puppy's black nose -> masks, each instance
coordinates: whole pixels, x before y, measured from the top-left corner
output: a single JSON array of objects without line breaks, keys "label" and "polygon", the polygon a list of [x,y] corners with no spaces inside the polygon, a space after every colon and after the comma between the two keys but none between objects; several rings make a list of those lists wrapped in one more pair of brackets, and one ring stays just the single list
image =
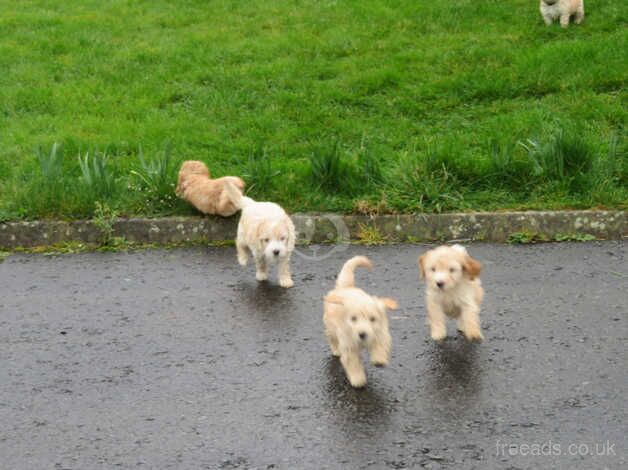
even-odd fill
[{"label": "puppy's black nose", "polygon": [[367,336],[367,333],[363,332],[361,332],[360,334],[359,332],[359,337],[361,340],[365,340]]},{"label": "puppy's black nose", "polygon": [[276,256],[278,256],[280,252],[280,250],[276,249],[277,250],[273,250],[273,254]]},{"label": "puppy's black nose", "polygon": [[437,282],[436,283],[437,287],[441,289],[443,288],[445,283],[443,281],[439,281]]}]

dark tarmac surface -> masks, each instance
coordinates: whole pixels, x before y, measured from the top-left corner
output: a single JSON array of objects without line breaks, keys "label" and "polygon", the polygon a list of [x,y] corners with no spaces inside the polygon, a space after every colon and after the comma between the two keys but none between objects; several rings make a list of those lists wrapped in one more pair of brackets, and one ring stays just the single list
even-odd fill
[{"label": "dark tarmac surface", "polygon": [[[431,342],[425,321],[424,291],[418,280],[416,258],[427,246],[347,247],[324,259],[310,260],[295,255],[293,262],[295,287],[289,290],[256,282],[253,270],[238,267],[234,248],[199,248],[51,256],[14,254],[0,264],[0,463],[2,469],[102,469],[108,468],[193,469],[355,469],[450,468],[461,469],[626,468],[626,434],[628,265],[623,241],[525,246],[474,244],[468,250],[485,265],[482,279],[487,293],[481,316],[486,341],[468,345],[449,323],[449,337],[441,346]],[[395,297],[402,309],[391,313],[392,359],[388,369],[367,368],[369,384],[362,390],[352,390],[323,338],[322,297],[332,286],[343,261],[356,254],[367,254],[375,264],[374,272],[358,271],[357,283],[370,293]],[[319,258],[330,247],[317,247]]]}]

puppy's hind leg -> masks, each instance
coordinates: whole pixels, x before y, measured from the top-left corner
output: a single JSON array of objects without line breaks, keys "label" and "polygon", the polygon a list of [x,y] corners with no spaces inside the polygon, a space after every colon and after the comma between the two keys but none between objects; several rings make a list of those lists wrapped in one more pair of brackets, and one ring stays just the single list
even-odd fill
[{"label": "puppy's hind leg", "polygon": [[217,214],[224,217],[228,217],[236,213],[238,209],[234,204],[231,199],[227,191],[223,191],[219,199],[217,207]]},{"label": "puppy's hind leg", "polygon": [[294,283],[291,277],[290,266],[290,254],[281,259],[278,264],[278,269],[279,283],[281,287],[288,288],[293,287]]},{"label": "puppy's hind leg", "polygon": [[581,24],[584,18],[584,8],[583,3],[582,3],[577,10],[575,14],[575,20],[574,20],[576,24]]},{"label": "puppy's hind leg", "polygon": [[570,14],[566,13],[560,16],[560,24],[562,28],[567,28],[569,25],[570,18]]},{"label": "puppy's hind leg", "polygon": [[341,362],[346,373],[348,379],[353,387],[358,388],[363,387],[367,382],[365,370],[360,360],[359,350],[351,350],[341,352]]}]

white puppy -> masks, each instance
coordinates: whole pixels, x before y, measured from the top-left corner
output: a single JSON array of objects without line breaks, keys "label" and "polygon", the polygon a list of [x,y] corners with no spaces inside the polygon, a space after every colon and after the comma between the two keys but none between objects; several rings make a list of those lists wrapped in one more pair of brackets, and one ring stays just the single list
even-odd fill
[{"label": "white puppy", "polygon": [[463,332],[466,338],[470,340],[483,340],[479,318],[480,306],[484,294],[479,277],[481,266],[478,261],[470,257],[465,248],[459,244],[451,246],[441,246],[431,250],[420,256],[418,260],[421,275],[426,281],[426,305],[432,340],[440,341],[447,336],[446,323],[446,316],[457,319],[459,330]]},{"label": "white puppy", "polygon": [[565,28],[569,25],[570,17],[574,15],[576,24],[580,24],[584,17],[584,9],[583,0],[540,0],[540,11],[546,25],[552,24],[555,19],[559,18],[561,27]]},{"label": "white puppy", "polygon": [[277,204],[269,202],[258,202],[248,197],[243,196],[234,185],[227,185],[231,197],[242,210],[237,230],[236,246],[239,265],[246,266],[248,262],[248,257],[251,253],[256,265],[256,277],[258,281],[266,281],[268,277],[268,267],[277,262],[279,282],[280,286],[287,288],[294,286],[290,270],[290,258],[295,246],[296,237],[294,224],[284,210]]},{"label": "white puppy", "polygon": [[360,358],[361,351],[365,349],[369,350],[371,363],[377,366],[384,366],[388,364],[392,342],[388,324],[386,309],[397,309],[397,303],[392,299],[375,297],[354,286],[354,269],[359,266],[373,268],[370,262],[365,256],[356,256],[345,263],[337,279],[335,289],[329,292],[324,299],[324,313],[323,320],[332,355],[340,357],[341,363],[350,382],[353,387],[363,387],[366,383],[366,374]]}]

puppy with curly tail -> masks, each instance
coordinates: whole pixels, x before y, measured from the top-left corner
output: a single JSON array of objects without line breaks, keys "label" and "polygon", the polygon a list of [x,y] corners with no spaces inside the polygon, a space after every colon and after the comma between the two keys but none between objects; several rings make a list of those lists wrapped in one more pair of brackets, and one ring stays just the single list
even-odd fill
[{"label": "puppy with curly tail", "polygon": [[482,340],[483,336],[481,331],[479,315],[480,307],[484,294],[479,277],[481,264],[470,256],[465,248],[460,245],[443,246],[430,250],[419,257],[418,262],[421,276],[426,282],[426,306],[432,340],[441,341],[447,336],[446,317],[457,319],[458,327],[468,340]]},{"label": "puppy with curly tail", "polygon": [[362,350],[368,350],[372,364],[385,367],[389,362],[392,341],[388,325],[387,309],[398,309],[397,301],[389,298],[381,298],[369,295],[361,289],[355,287],[354,270],[358,267],[372,268],[371,262],[365,256],[356,256],[345,263],[336,281],[336,287],[325,296],[323,320],[332,355],[339,357],[348,379],[353,387],[363,387],[367,382],[365,370],[360,357]]},{"label": "puppy with curly tail", "polygon": [[237,230],[236,245],[238,261],[241,266],[247,266],[249,255],[253,257],[256,267],[256,277],[258,281],[266,281],[268,277],[268,270],[271,265],[277,264],[278,270],[279,286],[290,289],[294,284],[291,276],[290,265],[290,258],[295,246],[296,237],[294,224],[284,210],[277,204],[270,202],[258,202],[248,197],[242,195],[234,185],[228,185],[227,190],[236,206],[242,210]]}]

